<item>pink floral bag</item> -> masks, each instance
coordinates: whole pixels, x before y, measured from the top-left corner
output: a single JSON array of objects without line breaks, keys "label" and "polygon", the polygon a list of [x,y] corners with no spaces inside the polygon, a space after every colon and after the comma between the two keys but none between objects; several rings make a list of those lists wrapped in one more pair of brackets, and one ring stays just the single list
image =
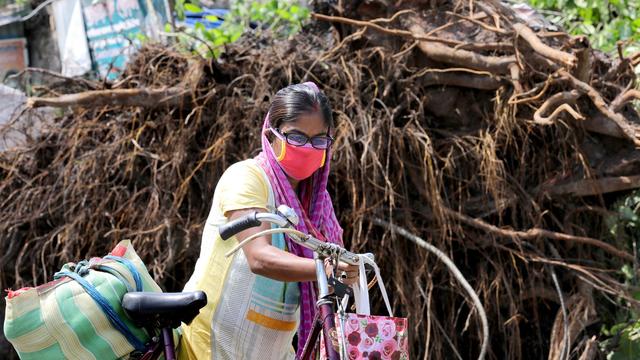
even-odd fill
[{"label": "pink floral bag", "polygon": [[[338,337],[344,336],[346,347],[346,355],[348,360],[367,359],[403,360],[409,359],[408,322],[406,318],[393,317],[392,311],[384,285],[382,281],[378,267],[372,260],[365,256],[360,256],[360,278],[358,283],[353,286],[357,314],[345,313],[345,318],[342,322],[339,314],[334,315]],[[374,269],[378,284],[390,316],[382,316],[370,315],[370,309],[366,274],[363,263],[369,263]],[[326,353],[324,347],[324,341],[320,341],[320,360],[326,360]],[[342,301],[345,308],[348,299]]]},{"label": "pink floral bag", "polygon": [[[345,323],[345,334],[347,342],[347,355],[349,360],[362,359],[376,359],[405,360],[409,359],[407,327],[407,319],[383,316],[365,315],[348,313]],[[341,333],[340,322],[336,315],[336,326]]]}]

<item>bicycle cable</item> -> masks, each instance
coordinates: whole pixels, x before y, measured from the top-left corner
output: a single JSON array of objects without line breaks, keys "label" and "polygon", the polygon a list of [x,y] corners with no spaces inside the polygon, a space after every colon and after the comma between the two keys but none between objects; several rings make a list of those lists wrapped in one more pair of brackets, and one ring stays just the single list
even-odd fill
[{"label": "bicycle cable", "polygon": [[261,236],[274,234],[275,233],[290,233],[298,236],[303,238],[307,236],[307,235],[299,231],[294,229],[284,228],[277,228],[275,229],[270,229],[261,231],[248,237],[240,242],[229,251],[225,253],[225,257],[228,257],[232,255],[244,246],[249,242]]}]

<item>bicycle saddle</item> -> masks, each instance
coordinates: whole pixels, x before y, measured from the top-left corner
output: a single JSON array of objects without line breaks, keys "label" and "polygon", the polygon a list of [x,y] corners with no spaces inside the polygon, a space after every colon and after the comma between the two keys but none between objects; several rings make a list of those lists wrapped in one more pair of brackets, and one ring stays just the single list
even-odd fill
[{"label": "bicycle saddle", "polygon": [[170,293],[140,292],[130,292],[125,294],[122,301],[122,306],[126,313],[137,326],[149,326],[162,328],[167,327],[178,328],[181,322],[188,324],[198,315],[200,309],[206,305],[207,301],[206,294],[202,291],[194,291],[192,292]]}]

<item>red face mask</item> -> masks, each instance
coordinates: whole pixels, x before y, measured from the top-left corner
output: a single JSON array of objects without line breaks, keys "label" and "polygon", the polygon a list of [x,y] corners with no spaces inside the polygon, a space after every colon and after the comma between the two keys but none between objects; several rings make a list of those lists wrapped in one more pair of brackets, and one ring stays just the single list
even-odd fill
[{"label": "red face mask", "polygon": [[311,176],[313,173],[324,165],[326,158],[326,150],[315,149],[310,143],[300,146],[289,145],[284,137],[272,128],[272,132],[281,140],[281,150],[280,154],[276,154],[277,160],[285,173],[290,177],[296,180],[303,180]]}]

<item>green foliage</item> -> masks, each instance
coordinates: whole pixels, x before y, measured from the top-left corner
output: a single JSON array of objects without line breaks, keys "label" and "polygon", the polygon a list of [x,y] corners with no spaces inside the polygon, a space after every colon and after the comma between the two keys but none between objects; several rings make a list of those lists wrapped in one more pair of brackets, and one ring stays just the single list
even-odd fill
[{"label": "green foliage", "polygon": [[632,246],[640,241],[640,190],[637,190],[630,195],[622,199],[615,204],[613,209],[617,215],[608,218],[607,222],[610,235],[620,243],[621,241]]},{"label": "green foliage", "polygon": [[640,352],[640,321],[637,321],[630,324],[626,322],[614,325],[610,330],[603,330],[603,334],[611,338],[602,343],[602,348],[607,354],[607,360],[635,360]]},{"label": "green foliage", "polygon": [[149,41],[149,37],[147,35],[140,33],[136,33],[135,36],[135,40],[137,40],[140,44],[144,44]]},{"label": "green foliage", "polygon": [[[640,352],[640,314],[630,308],[618,311],[615,315],[615,324],[610,329],[604,328],[602,334],[611,338],[602,343],[602,348],[607,354],[607,360],[626,360],[637,359]],[[640,249],[640,189],[618,201],[613,207],[614,214],[607,219],[607,223],[610,237],[619,245],[634,249],[636,258]],[[626,264],[620,269],[620,274],[624,279],[626,284],[630,289],[634,289],[633,294],[634,299],[640,300],[640,292],[638,288],[638,269],[633,266]]]},{"label": "green foliage", "polygon": [[0,8],[4,7],[8,5],[15,4],[21,6],[27,4],[27,0],[0,0]]},{"label": "green foliage", "polygon": [[310,12],[308,8],[299,6],[299,1],[293,1],[289,0],[285,1],[270,0],[263,3],[256,1],[250,3],[249,8],[249,19],[263,25],[269,27],[274,31],[276,36],[287,37],[297,33],[301,28],[303,20],[308,19]]},{"label": "green foliage", "polygon": [[193,12],[197,13],[202,12],[202,9],[198,6],[194,4],[190,3],[186,3],[185,5],[184,3],[184,8],[186,11]]},{"label": "green foliage", "polygon": [[616,42],[620,40],[627,40],[635,44],[629,47],[626,51],[631,52],[639,51],[640,33],[640,0],[528,0],[531,5],[540,9],[548,19],[562,26],[571,34],[579,34],[588,36],[593,47],[609,52],[616,50]]},{"label": "green foliage", "polygon": [[[250,25],[254,23],[257,27],[255,31],[271,31],[274,37],[287,38],[300,31],[303,22],[309,18],[310,11],[305,7],[299,5],[299,1],[293,0],[286,0],[250,1],[238,0],[231,2],[230,12],[225,18],[221,26],[214,29],[207,29],[204,24],[198,22],[193,29],[183,29],[177,38],[181,44],[186,45],[196,53],[208,58],[213,56],[217,57],[221,52],[224,46],[237,40],[246,31],[250,31]],[[175,10],[179,19],[184,19],[185,11],[196,12],[201,12],[202,10],[196,0],[175,0]],[[219,21],[217,17],[209,15],[204,18],[209,21]]]}]

